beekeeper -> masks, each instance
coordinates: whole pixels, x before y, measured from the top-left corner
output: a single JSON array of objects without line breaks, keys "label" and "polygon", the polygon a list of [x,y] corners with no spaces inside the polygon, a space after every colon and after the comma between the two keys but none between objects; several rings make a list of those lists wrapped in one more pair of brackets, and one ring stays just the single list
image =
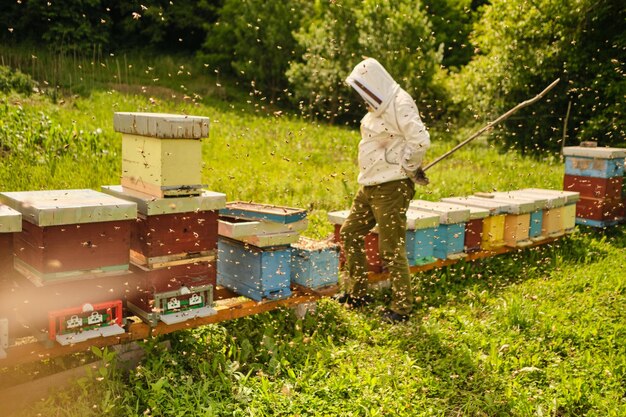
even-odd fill
[{"label": "beekeeper", "polygon": [[373,58],[367,58],[358,64],[345,81],[357,91],[367,104],[368,112],[361,120],[361,138],[358,149],[359,174],[358,178],[359,188],[352,205],[350,213],[340,231],[346,257],[346,265],[352,284],[351,289],[337,297],[338,301],[358,308],[372,301],[367,292],[368,284],[364,239],[374,226],[378,225],[379,251],[381,258],[389,272],[392,286],[392,300],[389,308],[383,311],[383,319],[390,322],[406,321],[414,305],[406,249],[406,212],[415,191],[415,184],[425,185],[429,184],[420,165],[430,144],[430,137],[420,117],[417,106],[409,94],[399,86],[381,64]]}]

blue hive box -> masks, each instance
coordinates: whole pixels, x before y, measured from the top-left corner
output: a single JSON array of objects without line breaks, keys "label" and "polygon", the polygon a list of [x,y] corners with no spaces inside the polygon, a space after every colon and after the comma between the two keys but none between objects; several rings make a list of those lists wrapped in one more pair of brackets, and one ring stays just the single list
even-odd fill
[{"label": "blue hive box", "polygon": [[410,208],[407,212],[407,220],[406,247],[408,262],[410,266],[426,265],[436,261],[434,254],[434,243],[435,229],[439,224],[439,214]]},{"label": "blue hive box", "polygon": [[301,237],[297,243],[292,245],[291,260],[291,281],[302,286],[314,289],[337,284],[339,271],[339,246],[333,243],[329,243],[325,241],[317,241]]},{"label": "blue hive box", "polygon": [[624,162],[626,155],[626,149],[618,148],[592,147],[574,146],[563,148],[563,154],[565,157],[565,173],[569,175],[575,175],[602,178],[610,178],[623,175],[624,171]]},{"label": "blue hive box", "polygon": [[282,246],[266,248],[261,248],[224,238],[219,238],[218,243],[217,278],[217,283],[237,293],[248,297],[259,302],[264,298],[271,299],[279,299],[289,297],[291,293],[290,285],[291,275],[291,248],[287,246]]},{"label": "blue hive box", "polygon": [[444,202],[433,202],[422,200],[411,200],[409,208],[434,213],[439,216],[439,225],[433,231],[433,256],[440,259],[457,258],[467,256],[464,252],[465,240],[465,224],[470,218],[470,210]]}]

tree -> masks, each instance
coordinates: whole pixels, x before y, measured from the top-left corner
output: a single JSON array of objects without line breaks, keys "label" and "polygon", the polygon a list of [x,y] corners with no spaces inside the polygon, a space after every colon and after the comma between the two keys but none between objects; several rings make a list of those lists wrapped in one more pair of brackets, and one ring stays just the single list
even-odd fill
[{"label": "tree", "polygon": [[437,94],[434,84],[434,76],[441,61],[441,54],[437,53],[430,23],[420,4],[413,1],[366,0],[324,4],[317,1],[314,16],[295,36],[304,51],[300,61],[293,63],[287,73],[297,99],[307,108],[332,120],[341,116],[355,116],[355,111],[350,104],[350,93],[344,82],[351,69],[365,56],[375,57],[417,101],[432,101]]},{"label": "tree", "polygon": [[457,89],[454,97],[472,112],[489,119],[537,92],[559,76],[562,80],[551,96],[520,113],[518,117],[505,123],[502,139],[510,146],[520,149],[559,149],[568,103],[572,102],[568,134],[580,140],[598,140],[603,146],[623,142],[626,125],[623,116],[626,81],[624,77],[624,51],[626,47],[626,10],[619,0],[544,0],[513,2],[495,0],[485,8],[482,17],[475,25],[472,41],[480,51],[452,83]]}]

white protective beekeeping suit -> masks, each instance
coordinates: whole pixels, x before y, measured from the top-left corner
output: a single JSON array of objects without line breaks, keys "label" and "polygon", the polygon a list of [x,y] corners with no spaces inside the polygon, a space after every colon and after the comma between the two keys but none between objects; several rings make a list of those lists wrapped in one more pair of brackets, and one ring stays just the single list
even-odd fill
[{"label": "white protective beekeeping suit", "polygon": [[430,136],[420,118],[416,104],[409,94],[401,88],[379,62],[371,58],[367,58],[356,66],[345,81],[356,90],[372,109],[361,119],[361,140],[359,144],[359,184],[367,186],[408,178],[406,171],[412,172],[419,168],[430,144]]}]

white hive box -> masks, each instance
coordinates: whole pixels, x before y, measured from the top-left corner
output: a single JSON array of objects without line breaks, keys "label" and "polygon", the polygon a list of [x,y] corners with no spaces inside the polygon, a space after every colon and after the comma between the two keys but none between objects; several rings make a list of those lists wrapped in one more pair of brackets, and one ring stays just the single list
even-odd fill
[{"label": "white hive box", "polygon": [[114,129],[122,134],[122,174],[121,183],[125,187],[158,197],[188,195],[198,195],[202,193],[201,175],[202,171],[202,151],[201,138],[208,137],[209,119],[205,117],[155,113],[114,113]]},{"label": "white hive box", "polygon": [[0,204],[0,282],[3,277],[8,275],[13,268],[13,234],[22,231],[22,215],[17,211],[7,206]]}]

